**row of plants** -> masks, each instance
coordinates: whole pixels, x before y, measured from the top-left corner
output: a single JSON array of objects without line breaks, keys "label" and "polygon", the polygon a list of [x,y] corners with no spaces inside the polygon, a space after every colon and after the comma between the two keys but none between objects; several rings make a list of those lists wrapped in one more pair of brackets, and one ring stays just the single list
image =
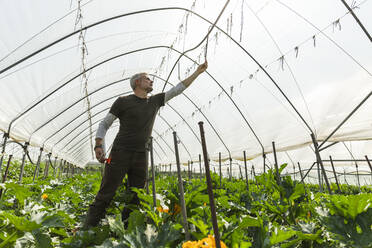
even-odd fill
[{"label": "row of plants", "polygon": [[[32,169],[19,185],[15,177],[0,185],[3,192],[0,202],[0,247],[168,247],[214,247],[214,241],[209,200],[205,179],[196,178],[183,181],[188,222],[190,228],[191,240],[185,240],[178,190],[178,183],[176,175],[160,174],[156,175],[156,208],[153,203],[152,186],[149,187],[149,195],[145,189],[135,189],[141,200],[141,207],[130,206],[134,209],[129,218],[128,227],[124,228],[120,215],[122,207],[129,201],[132,194],[126,190],[124,181],[107,211],[107,215],[99,226],[88,230],[81,229],[87,209],[100,187],[101,173],[84,173],[70,177],[54,178],[50,176],[44,180],[40,178],[33,183],[32,176]],[[342,185],[342,194],[329,194],[320,192],[317,185],[303,184],[288,177],[281,177],[281,183],[277,183],[276,174],[271,170],[264,174],[260,175],[249,181],[248,188],[244,180],[223,178],[221,186],[218,174],[211,174],[217,210],[218,224],[223,247],[235,248],[242,247],[372,247],[372,188],[367,186],[361,187],[361,192],[354,190],[354,186]],[[336,185],[332,184],[332,189],[337,190]],[[12,166],[15,172],[18,167]],[[286,165],[280,167],[281,172]]]}]

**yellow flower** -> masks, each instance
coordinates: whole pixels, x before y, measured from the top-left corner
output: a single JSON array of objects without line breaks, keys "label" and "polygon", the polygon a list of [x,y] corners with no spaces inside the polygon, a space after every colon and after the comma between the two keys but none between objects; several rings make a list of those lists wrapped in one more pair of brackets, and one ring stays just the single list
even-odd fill
[{"label": "yellow flower", "polygon": [[198,242],[196,241],[188,241],[182,244],[182,248],[197,248],[198,246],[197,247]]},{"label": "yellow flower", "polygon": [[205,201],[203,204],[205,207],[207,205]]},{"label": "yellow flower", "polygon": [[46,200],[48,197],[49,196],[45,193],[40,197],[44,200]]},{"label": "yellow flower", "polygon": [[[216,248],[216,242],[214,236],[210,235],[207,236],[209,237],[202,239],[204,240],[200,240],[202,241],[204,246],[201,247],[207,247]],[[221,241],[220,240],[221,248],[227,248],[227,246]]]},{"label": "yellow flower", "polygon": [[164,209],[160,206],[158,206],[157,209],[159,212],[168,213],[169,211],[169,209]]},{"label": "yellow flower", "polygon": [[[198,241],[188,241],[184,243],[183,242],[182,248],[216,248],[216,245],[214,237],[212,235],[208,235],[208,237]],[[220,240],[221,248],[227,248],[227,246],[221,241]]]}]

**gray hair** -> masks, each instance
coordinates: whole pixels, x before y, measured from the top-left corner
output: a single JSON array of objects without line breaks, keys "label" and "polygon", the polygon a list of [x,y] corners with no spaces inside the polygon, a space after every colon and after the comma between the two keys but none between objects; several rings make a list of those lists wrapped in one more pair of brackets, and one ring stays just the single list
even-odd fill
[{"label": "gray hair", "polygon": [[143,76],[147,74],[143,72],[140,73],[138,73],[132,76],[130,80],[130,85],[133,90],[136,88],[136,81],[142,77]]}]

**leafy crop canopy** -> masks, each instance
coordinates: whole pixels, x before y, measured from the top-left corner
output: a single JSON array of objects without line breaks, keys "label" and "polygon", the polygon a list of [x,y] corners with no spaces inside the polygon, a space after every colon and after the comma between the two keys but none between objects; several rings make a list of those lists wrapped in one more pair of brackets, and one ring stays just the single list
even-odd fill
[{"label": "leafy crop canopy", "polygon": [[[223,158],[241,158],[243,149],[249,158],[261,157],[262,152],[271,152],[274,140],[279,151],[293,151],[296,161],[314,159],[314,154],[309,147],[312,142],[309,132],[313,131],[319,141],[324,140],[372,90],[372,43],[341,1],[269,0],[230,0],[216,26],[212,26],[227,1],[223,0],[178,0],[128,1],[117,0],[47,1],[36,0],[32,1],[2,1],[0,5],[1,12],[0,67],[0,129],[7,133],[10,127],[10,138],[23,142],[30,141],[32,146],[41,147],[75,164],[83,165],[92,159],[91,147],[100,120],[107,114],[110,107],[118,96],[131,94],[129,79],[134,73],[147,72],[154,81],[154,93],[160,93],[165,85],[165,91],[190,75],[207,55],[209,67],[182,95],[175,98],[160,110],[153,129],[155,161],[161,163],[175,161],[172,131],[177,130],[181,161],[196,160],[201,152],[200,137],[197,122],[204,121],[208,151],[212,159],[217,159],[220,151]],[[357,141],[352,151],[362,156],[371,146],[364,140],[372,139],[371,118],[372,100],[367,100],[349,120],[332,137],[330,141]],[[367,31],[372,31],[372,1],[347,1]],[[110,146],[120,126],[116,120],[106,136],[106,147]],[[332,153],[344,157],[350,155],[342,144],[333,148]],[[210,30],[209,38],[179,59],[181,53],[198,45]]]}]

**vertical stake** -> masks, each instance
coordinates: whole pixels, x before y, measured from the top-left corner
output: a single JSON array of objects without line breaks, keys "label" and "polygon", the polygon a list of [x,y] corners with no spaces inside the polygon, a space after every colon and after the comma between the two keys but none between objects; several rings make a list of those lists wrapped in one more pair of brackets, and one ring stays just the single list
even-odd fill
[{"label": "vertical stake", "polygon": [[184,194],[183,183],[181,173],[180,161],[179,157],[178,144],[177,135],[175,131],[173,132],[175,151],[176,158],[177,170],[178,180],[180,196],[179,197],[180,201],[181,209],[183,220],[183,224],[185,231],[185,236],[186,240],[189,240],[190,239],[189,228],[188,229],[187,215],[185,203]]},{"label": "vertical stake", "polygon": [[301,178],[301,181],[304,185],[304,178],[302,170],[299,162],[298,161],[298,165]]},{"label": "vertical stake", "polygon": [[188,167],[188,179],[190,182],[191,178],[191,172],[190,168],[191,170],[190,166],[190,162],[189,159],[187,163]]},{"label": "vertical stake", "polygon": [[8,133],[4,133],[3,136],[3,142],[1,155],[0,162],[0,174],[1,172],[1,171],[3,160],[5,153],[5,151],[7,140],[9,136],[9,134]]},{"label": "vertical stake", "polygon": [[312,132],[311,137],[313,141],[314,146],[317,159],[319,165],[320,164],[323,174],[328,190],[329,194],[333,194],[332,193],[328,180],[323,164],[322,160],[321,159],[318,147],[318,144],[313,133]]},{"label": "vertical stake", "polygon": [[24,169],[26,156],[27,152],[27,149],[29,144],[27,141],[23,147],[24,152],[23,154],[20,173],[19,179],[19,183],[21,183],[23,178]]},{"label": "vertical stake", "polygon": [[221,152],[219,152],[219,173],[220,179],[219,177],[220,181],[220,189],[222,186],[222,167],[221,162],[222,164],[221,157]]},{"label": "vertical stake", "polygon": [[359,174],[358,165],[356,161],[355,163],[356,169],[357,183],[358,181],[359,193],[360,191],[360,185]]},{"label": "vertical stake", "polygon": [[[13,155],[9,155],[7,163],[6,170],[5,170],[2,182],[4,184],[7,178],[10,165],[11,160]],[[0,199],[1,199],[3,191],[3,189],[0,189]]]},{"label": "vertical stake", "polygon": [[241,168],[239,164],[238,165],[238,166],[240,174],[240,178],[242,181],[243,177],[243,176]]},{"label": "vertical stake", "polygon": [[230,165],[230,170],[229,179],[231,182],[232,178],[232,159],[233,158],[229,157]]},{"label": "vertical stake", "polygon": [[191,171],[191,178],[193,178],[193,162],[192,160],[190,165]]},{"label": "vertical stake", "polygon": [[372,177],[372,166],[367,155],[365,155],[365,157],[369,166],[369,167],[371,171],[371,179]]},{"label": "vertical stake", "polygon": [[333,161],[331,156],[329,156],[330,160],[334,175],[337,187],[338,187],[338,190],[341,194],[341,190],[339,184],[338,179],[334,166]]},{"label": "vertical stake", "polygon": [[47,177],[49,166],[49,155],[48,153],[47,157],[44,170],[44,174],[43,179],[46,179]]},{"label": "vertical stake", "polygon": [[155,209],[157,205],[156,203],[156,199],[155,176],[154,164],[153,153],[153,139],[154,138],[150,137],[150,157],[152,173],[152,186],[153,202],[153,206]]},{"label": "vertical stake", "polygon": [[38,158],[37,163],[35,167],[33,178],[33,183],[35,180],[35,178],[38,173],[40,165],[42,154],[43,150],[43,146],[42,148],[41,146],[40,151]]},{"label": "vertical stake", "polygon": [[244,161],[245,169],[245,173],[246,181],[247,191],[249,191],[249,186],[248,177],[247,166],[246,155],[246,151],[243,151]]},{"label": "vertical stake", "polygon": [[54,166],[53,173],[53,177],[54,179],[55,175],[57,167],[57,157],[55,157]]},{"label": "vertical stake", "polygon": [[275,143],[273,140],[272,144],[274,157],[275,163],[276,176],[277,178],[276,180],[278,185],[282,184],[281,183],[281,181],[278,165],[276,152]]},{"label": "vertical stake", "polygon": [[200,176],[201,181],[203,178],[201,164],[201,154],[199,154],[199,162]]},{"label": "vertical stake", "polygon": [[213,226],[216,245],[216,248],[221,248],[220,237],[218,229],[218,225],[217,221],[216,210],[214,201],[214,197],[212,187],[212,180],[211,182],[209,163],[205,137],[204,133],[203,122],[199,122],[200,133],[201,135],[202,146],[204,158],[205,171],[207,182],[207,186],[210,204],[211,211],[212,223]]}]

